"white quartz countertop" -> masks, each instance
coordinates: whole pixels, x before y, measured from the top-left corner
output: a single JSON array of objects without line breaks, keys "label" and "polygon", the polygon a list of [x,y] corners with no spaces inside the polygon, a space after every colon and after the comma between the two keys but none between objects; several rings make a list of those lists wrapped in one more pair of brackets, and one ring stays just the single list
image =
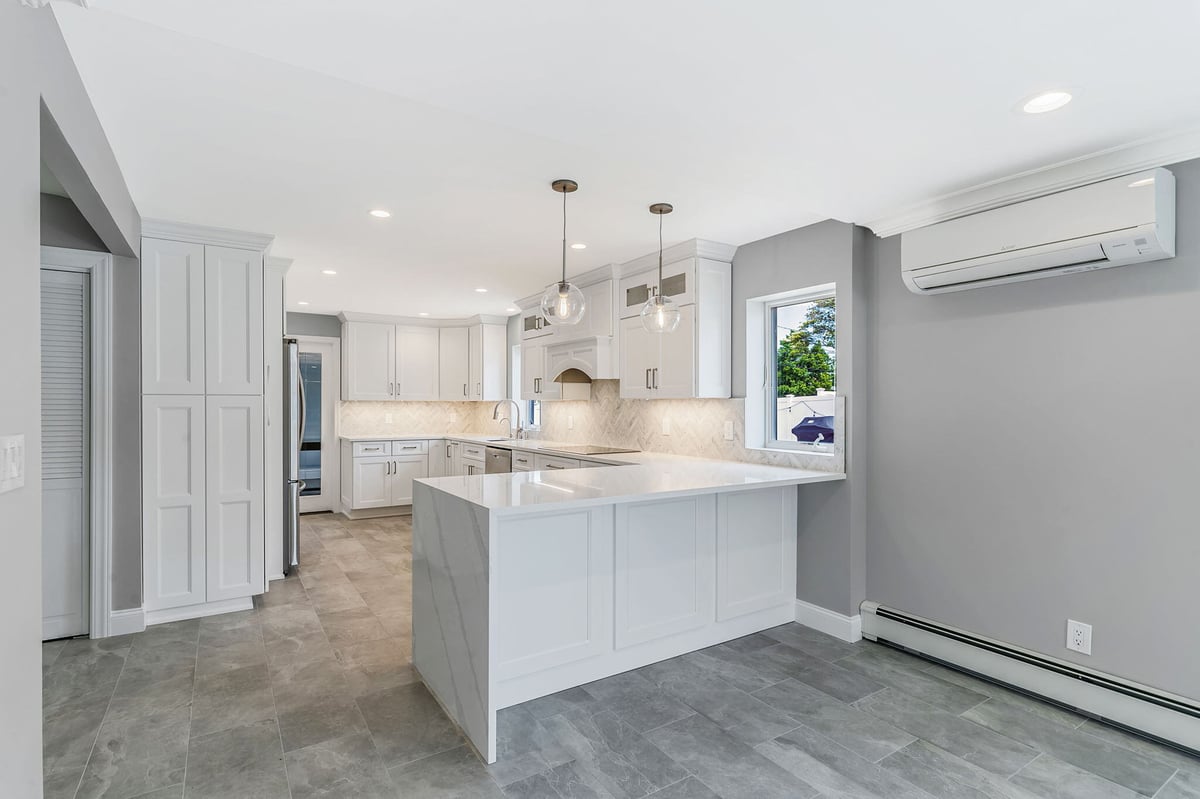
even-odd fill
[{"label": "white quartz countertop", "polygon": [[432,478],[417,480],[440,492],[497,513],[546,510],[561,506],[582,506],[635,501],[651,497],[658,499],[841,480],[846,479],[844,474],[652,453],[621,454],[628,464],[578,469]]}]

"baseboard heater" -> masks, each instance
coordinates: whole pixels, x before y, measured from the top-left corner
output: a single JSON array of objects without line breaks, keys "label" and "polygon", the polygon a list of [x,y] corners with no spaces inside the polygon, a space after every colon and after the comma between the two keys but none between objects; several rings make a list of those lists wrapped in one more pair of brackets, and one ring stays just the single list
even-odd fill
[{"label": "baseboard heater", "polygon": [[1194,755],[1200,755],[1200,702],[1156,689],[920,617],[867,601],[861,604],[862,633],[865,638],[892,644],[954,667],[1183,749]]}]

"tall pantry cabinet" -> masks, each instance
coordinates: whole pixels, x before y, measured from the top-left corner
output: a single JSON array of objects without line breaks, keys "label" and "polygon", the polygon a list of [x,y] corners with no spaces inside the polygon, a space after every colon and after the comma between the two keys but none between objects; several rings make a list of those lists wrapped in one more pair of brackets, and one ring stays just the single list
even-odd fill
[{"label": "tall pantry cabinet", "polygon": [[[266,590],[265,535],[267,497],[278,498],[265,487],[265,395],[281,392],[280,375],[267,373],[264,341],[282,347],[281,313],[264,314],[264,296],[281,299],[281,286],[264,286],[264,255],[271,237],[147,221],[142,242],[143,604],[148,624],[251,607],[251,597]],[[270,280],[282,282],[282,270],[270,270]]]}]

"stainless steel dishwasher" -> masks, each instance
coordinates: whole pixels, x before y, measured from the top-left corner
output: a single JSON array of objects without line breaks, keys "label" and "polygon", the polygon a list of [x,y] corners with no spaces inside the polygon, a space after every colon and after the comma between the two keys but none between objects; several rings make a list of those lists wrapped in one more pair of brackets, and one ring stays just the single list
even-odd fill
[{"label": "stainless steel dishwasher", "polygon": [[487,447],[485,461],[485,474],[500,473],[510,473],[512,455],[511,450],[497,447]]}]

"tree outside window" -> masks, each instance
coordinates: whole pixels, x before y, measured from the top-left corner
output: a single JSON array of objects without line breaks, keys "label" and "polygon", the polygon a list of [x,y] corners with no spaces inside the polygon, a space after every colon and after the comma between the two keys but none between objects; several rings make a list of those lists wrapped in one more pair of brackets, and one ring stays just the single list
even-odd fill
[{"label": "tree outside window", "polygon": [[778,397],[815,397],[821,390],[830,391],[835,389],[836,361],[836,349],[835,298],[830,297],[776,308],[776,332],[778,340],[776,358],[776,388]]}]

